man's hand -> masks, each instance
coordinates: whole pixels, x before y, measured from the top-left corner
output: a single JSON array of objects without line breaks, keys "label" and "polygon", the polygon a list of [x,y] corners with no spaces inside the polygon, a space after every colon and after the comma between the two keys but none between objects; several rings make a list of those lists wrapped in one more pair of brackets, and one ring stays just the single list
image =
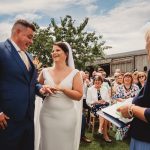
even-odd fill
[{"label": "man's hand", "polygon": [[39,91],[42,95],[47,94],[53,94],[57,91],[56,90],[55,88],[52,88],[48,85],[43,85],[41,89]]},{"label": "man's hand", "polygon": [[3,113],[1,113],[0,116],[0,129],[5,129],[7,126],[7,119],[8,121],[9,117]]}]

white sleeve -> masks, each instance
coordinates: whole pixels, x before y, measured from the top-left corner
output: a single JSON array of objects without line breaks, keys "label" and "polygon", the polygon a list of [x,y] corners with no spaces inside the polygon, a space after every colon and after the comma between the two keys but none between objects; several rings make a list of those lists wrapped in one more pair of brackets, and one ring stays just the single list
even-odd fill
[{"label": "white sleeve", "polygon": [[87,93],[86,101],[87,105],[91,107],[92,101],[92,89],[90,88],[88,88]]}]

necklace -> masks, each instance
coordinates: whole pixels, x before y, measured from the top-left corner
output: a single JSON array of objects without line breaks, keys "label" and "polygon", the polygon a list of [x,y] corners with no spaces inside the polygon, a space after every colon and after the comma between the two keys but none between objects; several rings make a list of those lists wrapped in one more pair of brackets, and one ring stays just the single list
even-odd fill
[{"label": "necklace", "polygon": [[131,84],[129,88],[127,88],[124,84],[124,87],[126,91],[130,91],[131,90],[131,86],[132,86]]}]

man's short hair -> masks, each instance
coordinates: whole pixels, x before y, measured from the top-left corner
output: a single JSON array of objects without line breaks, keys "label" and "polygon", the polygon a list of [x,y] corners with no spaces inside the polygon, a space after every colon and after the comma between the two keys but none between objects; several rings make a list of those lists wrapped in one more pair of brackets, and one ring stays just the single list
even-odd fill
[{"label": "man's short hair", "polygon": [[27,20],[20,19],[16,21],[13,26],[12,31],[14,29],[16,25],[21,25],[27,28],[31,28],[33,31],[36,31],[36,29],[33,23],[28,22]]}]

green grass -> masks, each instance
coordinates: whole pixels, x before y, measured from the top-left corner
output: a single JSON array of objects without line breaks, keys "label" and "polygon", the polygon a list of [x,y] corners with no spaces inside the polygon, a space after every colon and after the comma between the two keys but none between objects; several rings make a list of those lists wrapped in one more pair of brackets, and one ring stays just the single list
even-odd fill
[{"label": "green grass", "polygon": [[81,142],[80,145],[80,146],[79,150],[129,150],[129,145],[130,141],[129,137],[128,139],[124,139],[123,141],[116,141],[114,137],[115,137],[114,133],[115,134],[112,130],[110,133],[110,136],[112,140],[112,143],[106,143],[101,137],[96,134],[95,134],[93,138],[91,133],[87,131],[86,134],[86,136],[90,138],[91,140],[92,138],[92,143],[85,143]]}]

